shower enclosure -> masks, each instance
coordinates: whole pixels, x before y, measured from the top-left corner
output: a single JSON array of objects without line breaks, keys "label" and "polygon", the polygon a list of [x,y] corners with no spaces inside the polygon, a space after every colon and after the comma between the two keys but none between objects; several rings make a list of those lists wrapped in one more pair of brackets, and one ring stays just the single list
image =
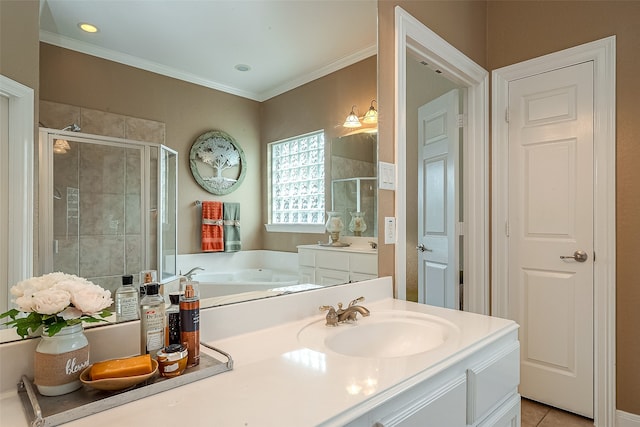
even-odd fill
[{"label": "shower enclosure", "polygon": [[158,270],[158,281],[163,282],[176,278],[177,237],[176,233],[177,153],[164,145],[47,129],[40,129],[39,232],[41,273],[59,271],[84,277],[114,292],[120,286],[122,275],[132,274],[137,282],[140,271],[149,269]]}]

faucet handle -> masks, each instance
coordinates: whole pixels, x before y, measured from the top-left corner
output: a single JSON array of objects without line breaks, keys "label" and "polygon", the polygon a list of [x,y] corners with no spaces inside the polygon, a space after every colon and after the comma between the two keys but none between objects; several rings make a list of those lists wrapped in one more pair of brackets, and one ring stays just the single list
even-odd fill
[{"label": "faucet handle", "polygon": [[318,307],[322,311],[328,311],[327,315],[326,316],[326,325],[329,326],[337,326],[338,324],[338,315],[334,307],[326,305]]},{"label": "faucet handle", "polygon": [[366,299],[362,296],[353,300],[349,303],[349,307],[355,305],[360,302],[362,302]]}]

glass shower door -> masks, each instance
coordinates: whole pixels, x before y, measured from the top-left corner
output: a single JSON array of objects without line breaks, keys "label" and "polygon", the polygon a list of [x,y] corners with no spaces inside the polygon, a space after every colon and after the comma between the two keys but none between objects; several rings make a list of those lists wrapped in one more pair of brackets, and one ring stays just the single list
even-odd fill
[{"label": "glass shower door", "polygon": [[52,197],[42,213],[49,209],[52,216],[52,253],[50,270],[45,267],[44,271],[60,271],[84,277],[114,292],[120,286],[122,275],[131,274],[137,278],[140,271],[149,268],[146,258],[146,246],[153,243],[148,235],[143,213],[147,211],[150,197],[145,190],[145,160],[148,154],[144,145],[118,142],[65,135],[48,135],[48,143],[53,152],[50,158],[49,182],[41,180],[41,190],[49,194],[47,187],[53,185]]}]

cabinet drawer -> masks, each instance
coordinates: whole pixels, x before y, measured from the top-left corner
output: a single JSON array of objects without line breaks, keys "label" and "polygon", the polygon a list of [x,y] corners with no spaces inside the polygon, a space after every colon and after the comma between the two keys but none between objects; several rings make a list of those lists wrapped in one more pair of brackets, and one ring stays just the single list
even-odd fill
[{"label": "cabinet drawer", "polygon": [[356,253],[354,254],[350,254],[350,271],[357,273],[362,273],[377,276],[378,271],[377,254],[374,253],[370,254],[362,254]]},{"label": "cabinet drawer", "polygon": [[349,258],[348,254],[343,253],[339,252],[325,251],[318,251],[316,254],[316,267],[321,268],[337,270],[348,271],[349,269]]},{"label": "cabinet drawer", "polygon": [[299,249],[298,254],[298,263],[300,266],[315,267],[315,251],[302,249]]},{"label": "cabinet drawer", "polygon": [[467,424],[473,424],[487,413],[495,404],[516,391],[519,381],[519,366],[520,362],[519,343],[515,342],[491,357],[483,363],[467,369],[468,394],[467,417]]}]

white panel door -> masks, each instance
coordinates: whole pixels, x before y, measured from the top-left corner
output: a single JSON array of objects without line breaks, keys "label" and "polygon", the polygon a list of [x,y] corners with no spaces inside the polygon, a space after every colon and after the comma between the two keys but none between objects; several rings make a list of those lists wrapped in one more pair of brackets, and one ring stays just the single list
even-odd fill
[{"label": "white panel door", "polygon": [[[521,358],[521,376],[520,393],[526,397],[593,418],[593,181],[593,69],[591,61],[518,80],[509,83],[509,316],[520,324]],[[577,251],[584,251],[587,261],[571,259]]]},{"label": "white panel door", "polygon": [[458,122],[459,104],[459,91],[455,89],[418,108],[419,165],[418,174],[418,302],[450,308],[458,308],[457,265],[457,247],[456,228],[458,213],[456,172],[458,168],[458,154],[459,132]]}]

